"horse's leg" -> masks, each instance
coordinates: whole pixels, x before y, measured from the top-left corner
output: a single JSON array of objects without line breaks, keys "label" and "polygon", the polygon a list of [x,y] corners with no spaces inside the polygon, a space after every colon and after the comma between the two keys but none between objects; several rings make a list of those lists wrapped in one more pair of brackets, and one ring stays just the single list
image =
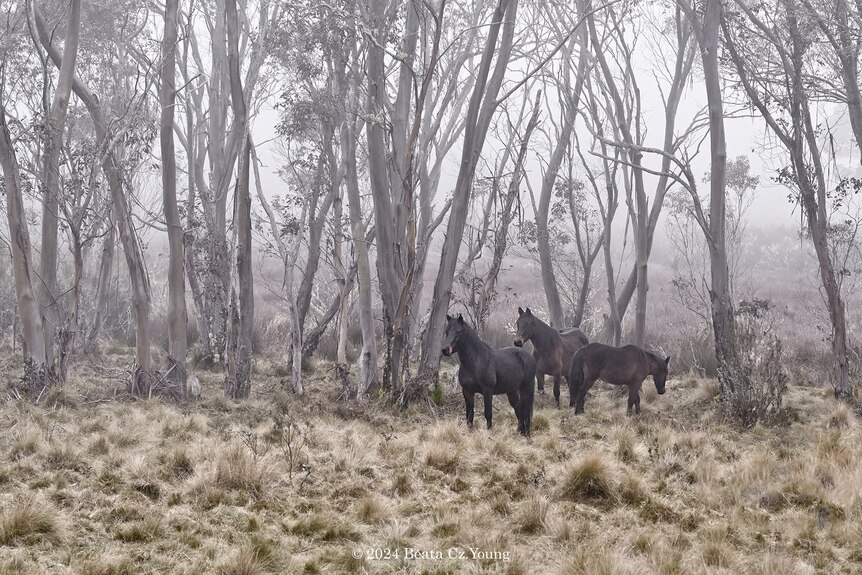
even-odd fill
[{"label": "horse's leg", "polygon": [[592,377],[585,378],[583,385],[582,385],[577,398],[575,409],[576,414],[584,413],[585,398],[588,392],[598,378],[590,376]]},{"label": "horse's leg", "polygon": [[518,390],[515,390],[506,394],[510,403],[515,412],[518,423],[518,430],[523,435],[525,422],[523,416],[523,411],[520,400],[520,396]]},{"label": "horse's leg", "polygon": [[553,389],[555,401],[557,408],[561,407],[560,406],[560,385],[562,377],[561,373],[554,374],[554,387]]},{"label": "horse's leg", "polygon": [[628,386],[629,393],[628,398],[627,415],[631,415],[634,407],[637,414],[640,414],[640,395],[641,382],[636,383],[630,383]]},{"label": "horse's leg", "polygon": [[544,394],[544,383],[545,373],[538,370],[537,369],[536,375],[538,391],[543,394]]},{"label": "horse's leg", "polygon": [[484,401],[485,416],[487,423],[487,428],[491,430],[492,424],[492,407],[493,393],[489,390],[483,391]]},{"label": "horse's leg", "polygon": [[474,393],[463,389],[463,394],[465,399],[466,407],[466,421],[469,428],[473,428],[474,410]]}]

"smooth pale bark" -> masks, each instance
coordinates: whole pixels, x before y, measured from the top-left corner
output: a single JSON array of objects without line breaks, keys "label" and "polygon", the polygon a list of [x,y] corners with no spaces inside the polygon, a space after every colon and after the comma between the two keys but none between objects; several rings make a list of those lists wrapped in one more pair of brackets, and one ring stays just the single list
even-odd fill
[{"label": "smooth pale bark", "polygon": [[184,236],[179,210],[176,187],[177,182],[174,137],[176,58],[178,0],[166,0],[164,32],[161,51],[162,63],[159,92],[161,109],[160,126],[160,143],[162,166],[163,206],[168,233],[169,249],[168,280],[168,367],[166,375],[167,393],[176,397],[185,397],[186,382],[187,328],[188,322],[185,297]]},{"label": "smooth pale bark", "polygon": [[234,118],[234,129],[240,136],[240,147],[238,173],[234,201],[235,205],[234,224],[237,230],[236,267],[236,288],[232,287],[231,308],[231,318],[237,317],[237,321],[231,321],[231,343],[233,347],[226,350],[229,355],[226,373],[226,396],[235,399],[248,398],[251,386],[251,365],[253,334],[254,306],[252,257],[252,236],[250,178],[250,144],[248,136],[248,120],[245,96],[243,92],[239,58],[239,26],[236,0],[225,0],[225,16],[228,40],[228,64],[231,101]]},{"label": "smooth pale bark", "polygon": [[[109,124],[98,97],[87,88],[78,78],[74,76],[72,89],[84,104],[93,121],[98,146],[106,145],[107,149],[101,158],[101,167],[107,181],[112,199],[112,207],[117,224],[130,277],[132,301],[136,330],[136,362],[132,373],[131,394],[141,397],[149,396],[151,380],[150,327],[149,317],[150,305],[150,289],[143,254],[131,217],[131,210],[127,196],[121,162],[114,147],[110,143]],[[56,67],[61,65],[61,57],[51,42],[45,27],[44,20],[38,8],[34,5],[35,22],[40,41]]]},{"label": "smooth pale bark", "polygon": [[355,388],[357,399],[377,389],[378,379],[378,353],[372,305],[373,290],[368,245],[365,233],[357,166],[357,126],[352,120],[352,115],[360,110],[357,95],[359,84],[359,78],[355,76],[349,84],[346,73],[348,60],[357,58],[355,50],[349,57],[345,50],[343,57],[344,64],[335,67],[334,92],[345,96],[345,106],[336,108],[339,114],[338,121],[339,139],[345,171],[344,179],[346,196],[348,201],[348,217],[357,272],[358,296],[356,300],[362,344],[357,363],[358,378]]},{"label": "smooth pale bark", "polygon": [[[393,182],[392,177],[397,171],[390,172],[387,154],[386,134],[388,130],[386,123],[386,109],[387,101],[383,44],[387,43],[385,19],[386,1],[376,0],[372,5],[370,14],[371,24],[376,32],[376,37],[369,36],[367,43],[368,54],[366,62],[368,85],[366,106],[369,119],[366,124],[368,167],[377,236],[377,263],[378,279],[383,306],[385,345],[385,360],[383,374],[383,383],[393,397],[400,393],[401,359],[402,348],[395,344],[395,322],[401,285],[404,279],[404,270],[400,263],[401,252],[396,227],[396,208],[393,204],[393,190],[400,190],[399,182]],[[404,94],[410,95],[409,88]]]},{"label": "smooth pale bark", "polygon": [[[227,237],[228,201],[238,159],[246,139],[235,120],[228,130],[229,96],[231,92],[228,67],[227,38],[224,0],[216,0],[213,7],[197,11],[205,20],[209,36],[210,64],[205,67],[192,25],[188,27],[190,51],[198,70],[206,70],[203,75],[209,77],[205,90],[188,89],[193,103],[191,107],[198,119],[198,128],[193,132],[187,132],[184,145],[188,151],[192,145],[200,152],[194,166],[196,191],[201,200],[205,235],[190,242],[201,245],[207,257],[196,260],[199,285],[190,285],[199,295],[195,296],[197,313],[204,318],[206,327],[203,333],[205,356],[216,363],[223,362],[231,285],[232,256]],[[243,55],[248,54],[243,90],[247,103],[251,101],[267,52],[266,48],[270,31],[280,12],[282,3],[265,0],[259,3],[257,28],[251,29],[244,13],[240,13],[244,20],[238,31],[242,36]],[[194,132],[201,136],[197,143],[191,144]],[[196,228],[187,225],[190,234]],[[205,166],[209,172],[204,176]]]},{"label": "smooth pale bark", "polygon": [[[187,186],[186,209],[187,226],[183,237],[184,243],[185,271],[195,308],[195,316],[199,340],[203,348],[205,357],[212,357],[213,352],[210,345],[208,316],[210,316],[201,283],[195,249],[196,240],[195,231],[198,222],[196,214],[198,196],[197,191],[197,183],[203,180],[202,166],[205,161],[206,148],[203,131],[196,137],[195,106],[202,102],[202,86],[196,89],[187,88],[185,107],[185,138],[179,129],[179,125],[175,123],[174,127],[186,152],[187,172]],[[183,82],[188,83],[190,79],[188,69],[192,35],[185,35],[183,42],[183,55],[180,61],[180,69]]]},{"label": "smooth pale bark", "polygon": [[372,307],[372,287],[371,268],[368,251],[368,245],[365,238],[361,201],[357,170],[356,149],[356,130],[352,121],[342,121],[340,131],[340,139],[346,166],[345,177],[345,186],[348,198],[348,209],[353,246],[357,263],[357,269],[359,296],[357,300],[360,329],[362,336],[362,347],[357,361],[358,371],[357,396],[360,397],[376,389],[378,381],[378,354]]},{"label": "smooth pale bark", "polygon": [[[54,347],[55,336],[59,336],[61,342],[69,343],[69,335],[58,331],[76,330],[75,326],[65,326],[66,318],[61,317],[57,280],[58,266],[58,230],[60,207],[60,159],[63,135],[74,76],[80,36],[81,0],[71,0],[69,16],[67,23],[62,62],[59,66],[59,74],[50,109],[47,113],[43,137],[44,141],[41,176],[42,192],[42,218],[40,260],[40,271],[37,290],[44,320],[45,349],[49,369],[55,370]],[[57,381],[61,385],[65,383],[66,376],[65,369],[59,369]],[[64,357],[69,351],[64,344],[57,352]]]},{"label": "smooth pale bark", "polygon": [[52,373],[48,365],[42,317],[32,284],[33,270],[29,232],[24,211],[19,165],[12,144],[12,139],[6,121],[6,113],[0,93],[0,166],[3,170],[6,206],[13,265],[13,272],[22,333],[24,341],[24,357],[25,361],[24,384],[29,392],[38,394],[51,383]]},{"label": "smooth pale bark", "polygon": [[[418,230],[415,193],[421,169],[416,163],[425,150],[418,150],[428,95],[438,64],[445,0],[435,9],[428,3],[424,4],[425,12],[423,16],[430,27],[433,20],[434,30],[431,50],[425,52],[420,88],[416,90],[411,63],[416,54],[419,24],[418,5],[408,5],[404,36],[401,47],[399,82],[390,120],[384,66],[384,46],[387,41],[386,10],[385,1],[373,3],[367,16],[372,23],[373,31],[368,35],[366,69],[368,84],[366,133],[369,171],[377,237],[377,270],[384,311],[385,357],[383,383],[388,389],[391,401],[403,404],[407,402],[407,388],[404,384],[408,361],[410,325],[415,301],[419,255],[416,244],[424,240],[426,230]],[[414,89],[417,93],[412,120],[409,116]],[[391,134],[391,155],[387,147],[387,133]]]},{"label": "smooth pale bark", "polygon": [[[441,261],[433,292],[431,313],[425,334],[418,378],[420,385],[424,386],[437,380],[445,318],[451,298],[455,271],[466,222],[475,171],[497,103],[496,99],[511,55],[518,4],[518,0],[499,0],[493,14],[468,110],[461,158],[446,235],[442,249]],[[491,64],[496,54],[496,65],[491,75]],[[501,26],[504,31],[500,37]]]},{"label": "smooth pale bark", "polygon": [[567,106],[564,121],[543,177],[541,190],[535,218],[536,222],[537,246],[540,263],[542,281],[547,302],[550,325],[558,329],[564,326],[563,309],[554,267],[550,243],[549,222],[550,207],[557,176],[570,141],[578,110],[576,102]]},{"label": "smooth pale bark", "polygon": [[318,206],[318,199],[319,195],[315,194],[310,211],[309,216],[306,262],[297,294],[297,307],[300,324],[305,325],[310,306],[315,279],[320,264],[321,254],[321,243],[326,221],[335,200],[338,195],[343,172],[339,167],[335,154],[334,145],[334,129],[330,118],[322,118],[321,123],[321,130],[324,135],[323,147],[325,151],[326,166],[329,176],[329,190]]},{"label": "smooth pale bark", "polygon": [[[702,25],[702,37],[699,33],[709,118],[711,159],[710,180],[710,206],[709,235],[711,279],[710,294],[715,351],[719,366],[734,366],[737,359],[734,310],[731,296],[726,241],[726,172],[727,156],[718,50],[722,11],[722,0],[706,0]],[[724,386],[728,381],[721,381]]]}]

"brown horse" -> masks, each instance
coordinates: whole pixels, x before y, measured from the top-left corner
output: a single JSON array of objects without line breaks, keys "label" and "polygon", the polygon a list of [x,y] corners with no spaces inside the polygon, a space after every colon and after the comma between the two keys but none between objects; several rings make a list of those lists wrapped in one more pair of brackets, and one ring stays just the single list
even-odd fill
[{"label": "brown horse", "polygon": [[598,378],[615,385],[627,385],[629,392],[627,414],[631,415],[633,409],[640,415],[640,391],[643,381],[648,375],[652,375],[658,394],[664,395],[670,357],[663,359],[655,354],[633,345],[614,347],[596,343],[592,343],[580,349],[574,354],[569,378],[570,406],[575,406],[575,413],[583,413],[586,394]]},{"label": "brown horse", "polygon": [[479,338],[478,333],[464,321],[462,316],[452,317],[448,315],[444,338],[443,355],[450,356],[457,352],[460,365],[458,372],[458,377],[466,403],[466,418],[469,428],[473,427],[475,393],[482,394],[484,402],[484,413],[489,430],[492,426],[492,403],[493,395],[506,394],[518,420],[518,431],[523,435],[530,436],[534,397],[535,375],[535,361],[525,350],[513,347],[494,350]]},{"label": "brown horse", "polygon": [[514,341],[515,346],[522,347],[526,341],[533,341],[533,356],[536,362],[536,375],[539,391],[544,393],[544,376],[548,375],[554,377],[554,395],[556,406],[560,407],[560,382],[563,377],[568,377],[571,367],[572,356],[576,351],[589,343],[587,336],[580,330],[576,328],[571,328],[559,331],[546,324],[532,313],[529,307],[525,310],[518,307],[519,317],[516,324],[517,331]]}]

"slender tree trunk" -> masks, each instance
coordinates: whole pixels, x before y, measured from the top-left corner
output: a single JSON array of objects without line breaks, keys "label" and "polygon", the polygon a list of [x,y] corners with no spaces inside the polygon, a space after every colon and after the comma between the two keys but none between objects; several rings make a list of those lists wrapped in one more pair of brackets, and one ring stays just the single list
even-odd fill
[{"label": "slender tree trunk", "polygon": [[358,180],[356,154],[356,134],[353,121],[342,121],[340,133],[341,143],[346,165],[345,182],[349,205],[349,216],[353,246],[357,263],[359,291],[358,304],[359,323],[362,336],[362,348],[357,361],[358,369],[357,396],[362,396],[376,389],[378,381],[378,354],[372,306],[372,287],[371,270],[362,214],[361,197]]},{"label": "slender tree trunk", "polygon": [[29,392],[37,395],[46,387],[50,385],[53,374],[48,365],[43,323],[39,307],[32,284],[32,279],[34,275],[28,226],[24,210],[19,168],[6,120],[6,110],[2,103],[4,97],[0,93],[0,166],[3,170],[6,205],[18,310],[24,342],[24,357],[25,361],[24,384]]},{"label": "slender tree trunk", "polygon": [[160,141],[162,164],[163,203],[169,243],[168,290],[168,349],[167,394],[177,397],[184,397],[186,384],[187,328],[188,321],[185,296],[184,233],[179,213],[176,186],[176,165],[174,140],[176,62],[178,0],[166,0],[164,34],[161,51],[162,59],[160,94],[161,115],[160,122]]},{"label": "slender tree trunk", "polygon": [[[59,65],[59,76],[51,107],[45,125],[42,173],[43,194],[42,211],[42,231],[40,273],[37,291],[45,320],[44,324],[45,346],[49,369],[54,370],[54,335],[60,335],[62,341],[68,341],[68,334],[57,334],[66,320],[60,308],[57,280],[58,264],[58,229],[60,206],[60,159],[62,140],[71,93],[80,35],[81,0],[72,0],[67,24],[62,64]],[[59,370],[58,381],[61,385],[65,383],[65,371]],[[57,352],[65,357],[69,349],[61,349]]]},{"label": "slender tree trunk", "polygon": [[110,285],[110,279],[113,266],[114,248],[116,237],[112,211],[109,208],[108,225],[101,254],[99,271],[97,276],[95,302],[95,311],[93,323],[88,333],[83,352],[89,355],[95,351],[106,311],[108,294]]},{"label": "slender tree trunk", "polygon": [[241,137],[237,183],[234,197],[235,207],[234,220],[237,231],[236,272],[239,295],[237,313],[238,321],[231,324],[236,333],[232,340],[234,347],[226,351],[233,356],[233,369],[228,368],[226,376],[226,396],[236,399],[249,397],[251,385],[251,364],[253,336],[254,303],[252,257],[252,234],[250,184],[250,144],[248,136],[248,121],[246,104],[242,86],[238,47],[239,43],[239,23],[236,0],[226,0],[225,8],[228,42],[228,63],[231,99],[235,128]]},{"label": "slender tree trunk", "polygon": [[[710,292],[716,357],[719,366],[735,365],[737,356],[734,313],[731,295],[726,243],[726,145],[718,50],[722,11],[721,0],[707,0],[703,18],[701,50],[709,116],[711,157],[710,186],[710,209],[709,232],[711,279]],[[726,378],[721,378],[723,386],[728,384]]]},{"label": "slender tree trunk", "polygon": [[490,314],[490,308],[495,294],[496,284],[508,244],[508,230],[514,218],[514,206],[515,200],[520,194],[525,161],[531,136],[537,125],[540,108],[541,89],[537,94],[533,110],[520,145],[506,195],[505,194],[495,237],[491,265],[485,275],[479,297],[477,308],[477,331],[482,332],[486,321]]},{"label": "slender tree trunk", "polygon": [[[433,293],[431,314],[425,335],[418,379],[423,386],[437,381],[438,370],[445,318],[451,298],[455,270],[465,227],[469,203],[472,195],[472,184],[476,168],[493,114],[498,104],[496,100],[511,53],[518,5],[518,0],[498,0],[488,35],[467,113],[467,119],[460,168],[453,195],[453,200],[442,252],[442,257]],[[494,71],[490,78],[491,62],[496,52],[496,62]],[[497,42],[501,26],[503,31],[498,48]]]},{"label": "slender tree trunk", "polygon": [[542,280],[547,302],[550,322],[551,326],[559,329],[564,326],[564,321],[562,305],[555,273],[550,243],[549,222],[550,207],[554,189],[560,168],[570,141],[578,111],[576,90],[575,101],[568,105],[563,125],[543,177],[536,216],[537,247],[539,256]]},{"label": "slender tree trunk", "polygon": [[[108,152],[102,155],[101,166],[111,194],[114,212],[130,276],[132,300],[136,329],[136,362],[131,383],[131,394],[141,397],[147,396],[150,390],[151,370],[149,319],[150,296],[148,279],[142,251],[131,218],[131,212],[123,180],[122,167],[114,149],[110,147]],[[109,137],[107,121],[99,99],[74,76],[72,89],[84,104],[93,120],[99,147],[108,141]],[[35,22],[41,43],[56,66],[61,66],[61,57],[51,42],[40,11],[35,9]]]}]

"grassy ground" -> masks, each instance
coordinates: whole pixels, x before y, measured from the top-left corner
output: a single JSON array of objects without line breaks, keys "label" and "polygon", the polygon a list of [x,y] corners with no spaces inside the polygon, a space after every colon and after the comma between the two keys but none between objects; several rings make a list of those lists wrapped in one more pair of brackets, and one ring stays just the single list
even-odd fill
[{"label": "grassy ground", "polygon": [[[468,431],[462,421],[463,399],[450,393],[438,419],[418,409],[398,416],[379,406],[341,402],[325,367],[309,376],[307,396],[299,399],[276,391],[280,377],[268,365],[256,368],[256,398],[238,405],[221,398],[219,375],[203,373],[204,398],[176,407],[155,400],[134,402],[112,397],[111,356],[78,368],[71,389],[43,397],[38,405],[6,397],[0,407],[0,573],[136,574],[141,573],[508,573],[512,574],[721,573],[862,573],[862,428],[857,418],[821,389],[793,387],[789,392],[790,422],[785,426],[741,431],[717,420],[714,409],[715,382],[674,378],[661,398],[648,382],[640,418],[625,417],[625,400],[600,383],[593,389],[584,417],[553,408],[547,395],[539,397],[531,440],[517,437],[515,419],[503,397],[495,401],[495,428]],[[17,369],[8,362],[0,372],[11,378]]]}]

